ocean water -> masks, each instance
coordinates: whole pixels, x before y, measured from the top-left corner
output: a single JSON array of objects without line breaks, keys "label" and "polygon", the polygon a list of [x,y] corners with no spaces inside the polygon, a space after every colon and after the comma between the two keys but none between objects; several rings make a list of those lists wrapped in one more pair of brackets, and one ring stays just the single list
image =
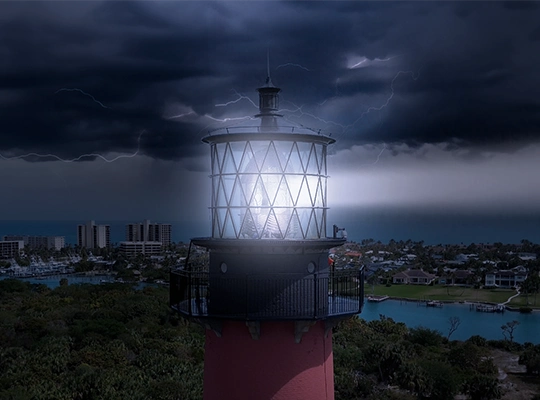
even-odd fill
[{"label": "ocean water", "polygon": [[330,210],[328,221],[328,230],[334,224],[346,228],[350,240],[357,241],[367,238],[372,238],[387,244],[392,238],[397,241],[410,239],[414,241],[424,241],[427,245],[446,244],[494,243],[498,242],[516,244],[525,239],[535,243],[540,243],[540,213],[521,214],[515,213],[478,214],[453,212],[435,212],[415,210],[397,210],[380,208],[371,210],[356,210],[344,212]]},{"label": "ocean water", "polygon": [[[523,238],[535,243],[540,243],[540,215],[498,214],[472,215],[474,214],[418,212],[377,209],[378,210],[360,210],[348,211],[330,210],[327,219],[327,235],[331,235],[332,224],[347,228],[349,240],[355,241],[370,238],[386,243],[391,239],[422,241],[428,244],[492,243],[496,242],[511,243],[519,243]],[[66,243],[76,244],[76,228],[78,224],[84,224],[85,220],[75,221],[0,221],[0,236],[9,234],[26,235],[54,235],[65,236]],[[172,240],[187,242],[193,237],[210,236],[211,230],[208,220],[198,222],[190,221],[162,221],[172,223]],[[111,228],[111,239],[113,243],[125,240],[125,224],[137,221],[112,221],[96,220],[96,224],[109,224]]]}]

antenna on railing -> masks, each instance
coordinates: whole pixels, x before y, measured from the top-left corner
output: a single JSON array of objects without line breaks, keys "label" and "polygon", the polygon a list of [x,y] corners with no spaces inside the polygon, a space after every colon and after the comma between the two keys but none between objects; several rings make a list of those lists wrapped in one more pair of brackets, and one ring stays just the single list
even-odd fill
[{"label": "antenna on railing", "polygon": [[338,232],[341,232],[341,238],[346,239],[347,239],[347,233],[345,229],[346,228],[340,228],[336,225],[333,225],[333,237],[334,239],[338,238],[337,235]]}]

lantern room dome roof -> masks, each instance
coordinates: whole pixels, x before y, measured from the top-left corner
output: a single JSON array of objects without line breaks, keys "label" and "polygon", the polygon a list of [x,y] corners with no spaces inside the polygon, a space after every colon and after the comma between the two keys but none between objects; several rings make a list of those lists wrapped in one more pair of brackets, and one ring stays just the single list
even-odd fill
[{"label": "lantern room dome roof", "polygon": [[217,139],[217,136],[226,135],[237,135],[242,137],[246,135],[256,135],[267,138],[285,135],[303,136],[305,140],[310,136],[315,141],[322,141],[328,144],[336,142],[328,135],[321,133],[321,129],[317,130],[305,126],[299,123],[292,121],[280,113],[279,106],[279,93],[281,89],[273,85],[269,77],[268,77],[265,85],[257,89],[259,93],[259,113],[250,117],[246,117],[236,123],[226,126],[218,127],[209,131],[207,136],[202,139],[205,143],[228,140],[224,138]]}]

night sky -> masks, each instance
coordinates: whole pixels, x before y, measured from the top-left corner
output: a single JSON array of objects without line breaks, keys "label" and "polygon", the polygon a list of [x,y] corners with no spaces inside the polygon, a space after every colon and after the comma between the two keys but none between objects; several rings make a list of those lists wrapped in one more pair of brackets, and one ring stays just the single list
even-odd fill
[{"label": "night sky", "polygon": [[256,113],[257,89],[265,83],[268,50],[272,82],[281,88],[280,106],[287,119],[318,129],[338,140],[329,150],[329,204],[333,210],[378,207],[483,213],[540,213],[540,2],[265,2],[130,2],[126,1],[20,2],[1,1],[0,14],[0,219],[124,220],[148,218],[161,221],[208,220],[210,149],[200,140],[210,130]]}]

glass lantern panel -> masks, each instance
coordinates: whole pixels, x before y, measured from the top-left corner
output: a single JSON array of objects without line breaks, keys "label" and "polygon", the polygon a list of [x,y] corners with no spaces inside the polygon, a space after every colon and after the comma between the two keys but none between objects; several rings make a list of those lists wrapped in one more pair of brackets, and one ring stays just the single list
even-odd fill
[{"label": "glass lantern panel", "polygon": [[[293,144],[293,142],[292,142],[275,141],[274,144],[279,161],[279,165],[281,166],[281,170],[284,171],[287,165],[292,148]],[[292,171],[295,172],[299,172],[297,171]]]},{"label": "glass lantern panel", "polygon": [[232,152],[230,145],[229,146],[228,142],[225,148],[225,152],[223,162],[223,166],[222,173],[228,173],[226,174],[232,173],[236,173],[237,171],[235,159]]},{"label": "glass lantern panel", "polygon": [[297,143],[295,141],[291,148],[287,158],[287,162],[285,168],[285,172],[289,174],[299,173],[303,172],[302,164],[300,155]]},{"label": "glass lantern panel", "polygon": [[324,196],[322,188],[323,188],[323,184],[322,183],[325,178],[317,177],[317,184],[315,192],[314,205],[316,207],[321,208],[319,207],[324,207]]},{"label": "glass lantern panel", "polygon": [[254,172],[257,170],[255,161],[254,160],[254,155],[252,147],[250,142],[246,142],[244,151],[243,152],[240,163],[238,167],[238,171],[239,173],[247,171],[251,171]]},{"label": "glass lantern panel", "polygon": [[299,189],[297,198],[296,202],[296,206],[301,207],[311,207],[312,205],[310,190],[308,183],[307,177],[303,176],[305,177],[302,177],[301,185]]},{"label": "glass lantern panel", "polygon": [[219,177],[219,178],[216,195],[216,206],[221,207],[222,207],[226,206],[228,202],[228,198],[223,181],[223,177]]},{"label": "glass lantern panel", "polygon": [[297,143],[298,147],[298,150],[300,155],[302,166],[304,172],[307,172],[308,167],[308,163],[310,156],[312,147],[312,143],[303,142],[299,142]]},{"label": "glass lantern panel", "polygon": [[306,239],[310,239],[317,238],[318,236],[318,228],[314,210],[312,209],[310,210],[309,211],[309,216],[307,225],[306,230]]},{"label": "glass lantern panel", "polygon": [[226,143],[217,143],[219,144],[215,144],[215,149],[214,156],[215,156],[213,165],[214,169],[213,173],[216,174],[220,174],[222,171],[224,152]]},{"label": "glass lantern panel", "polygon": [[319,176],[313,176],[309,175],[311,176],[306,176],[307,185],[309,190],[309,196],[311,204],[311,206],[315,207],[316,206],[317,198],[316,200],[317,194],[317,190],[319,182]]}]

